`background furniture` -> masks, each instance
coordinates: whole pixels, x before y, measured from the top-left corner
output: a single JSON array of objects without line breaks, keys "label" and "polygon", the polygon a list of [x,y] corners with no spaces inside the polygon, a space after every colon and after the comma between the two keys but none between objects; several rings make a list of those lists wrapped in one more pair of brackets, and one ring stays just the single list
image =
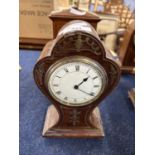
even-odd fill
[{"label": "background furniture", "polygon": [[[110,48],[107,48],[108,53],[111,58],[112,56],[115,60],[120,66],[123,73],[127,73],[126,72],[130,73],[134,73],[135,61],[135,46],[134,42],[135,32],[135,25],[133,21],[127,28],[122,31],[123,33],[119,33],[122,32],[118,30],[114,31],[111,31],[111,33],[99,34],[101,39],[103,40],[103,44],[107,42],[104,41],[106,40],[106,36],[110,35],[114,35],[113,34],[118,36],[117,41],[119,38],[119,35],[121,34],[122,37],[123,35],[123,39],[120,41],[119,39],[119,44],[118,44],[117,48],[113,49],[109,47]],[[109,40],[108,43],[113,42],[110,44],[116,44],[116,40],[115,43],[113,40]],[[100,31],[104,32],[102,30]],[[104,40],[102,39],[103,37],[104,39]],[[101,27],[102,28],[102,24]],[[107,45],[106,47],[108,47]]]},{"label": "background furniture", "polygon": [[94,12],[98,14],[102,20],[98,23],[97,27],[97,31],[103,41],[103,43],[107,48],[110,52],[110,55],[108,52],[108,55],[117,61],[121,68],[124,73],[127,72],[134,73],[135,59],[135,55],[134,36],[135,32],[134,21],[134,11],[131,11],[129,7],[124,4],[122,0],[111,0],[107,1],[95,0],[94,1],[90,0],[90,4],[89,9]]},{"label": "background furniture", "polygon": [[135,65],[135,39],[134,41],[135,37],[135,24],[133,21],[127,28],[124,34],[124,38],[122,42],[120,43],[120,47],[118,51],[118,56],[120,60],[122,69],[125,71],[129,71],[134,69]]},{"label": "background furniture", "polygon": [[103,40],[102,42],[106,47],[107,49],[115,51],[116,50],[116,46],[118,37],[116,33],[110,33],[112,32],[116,32],[118,30],[119,26],[119,18],[117,16],[111,15],[98,14],[102,19],[99,23],[98,21],[97,28],[97,32],[99,35],[103,34],[105,35]]},{"label": "background furniture", "polygon": [[134,11],[131,11],[129,7],[124,4],[123,0],[110,0],[108,1],[104,0],[106,1],[100,0],[93,0],[95,1],[90,0],[89,3],[90,3],[89,6],[89,10],[94,12],[96,13],[100,13],[105,14],[118,16],[119,18],[119,27],[122,28],[127,28],[127,27],[131,22],[132,21],[134,20]]},{"label": "background furniture", "polygon": [[50,12],[54,9],[53,6],[53,0],[44,1],[40,0],[35,1],[25,0],[20,0],[19,3],[19,43],[20,48],[40,49],[44,46],[47,41],[53,38],[53,33],[51,28],[52,24],[52,23],[48,17],[47,17]]}]

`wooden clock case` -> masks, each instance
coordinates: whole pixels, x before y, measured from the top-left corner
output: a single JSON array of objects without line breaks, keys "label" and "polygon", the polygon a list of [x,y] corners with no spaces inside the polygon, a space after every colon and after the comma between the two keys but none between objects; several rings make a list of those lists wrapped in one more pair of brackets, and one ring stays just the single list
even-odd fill
[{"label": "wooden clock case", "polygon": [[[54,38],[56,38],[59,31],[63,26],[64,25],[70,21],[75,20],[83,20],[88,22],[89,23],[96,29],[97,25],[97,23],[101,20],[100,17],[95,14],[86,11],[80,10],[77,8],[69,8],[71,9],[67,9],[60,11],[52,11],[49,16],[49,17],[53,22],[53,34]],[[73,13],[74,11],[77,12],[76,11],[80,13],[85,13],[82,15],[78,15],[75,13]]]},{"label": "wooden clock case", "polygon": [[[36,83],[39,88],[49,99],[53,105],[49,106],[46,116],[45,123],[43,131],[43,136],[48,137],[100,137],[104,136],[104,132],[101,119],[99,110],[97,106],[101,103],[106,96],[112,91],[117,84],[119,80],[120,74],[120,70],[118,65],[113,61],[107,58],[106,59],[106,54],[105,49],[102,44],[94,28],[90,25],[92,32],[88,33],[84,31],[76,31],[65,34],[58,34],[55,40],[48,42],[44,48],[34,68],[34,78]],[[96,61],[105,69],[107,76],[108,80],[108,84],[99,98],[90,104],[82,106],[77,107],[69,106],[58,103],[50,94],[46,86],[45,75],[51,65],[65,57],[70,57],[72,56],[80,56],[92,59]],[[73,21],[66,24],[62,29],[74,22],[81,22],[79,21]]]}]

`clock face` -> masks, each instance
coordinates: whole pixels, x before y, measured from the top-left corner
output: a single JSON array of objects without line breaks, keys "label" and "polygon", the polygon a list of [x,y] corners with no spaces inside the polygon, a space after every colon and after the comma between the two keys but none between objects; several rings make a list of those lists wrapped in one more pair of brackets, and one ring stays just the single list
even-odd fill
[{"label": "clock face", "polygon": [[81,106],[86,105],[92,102],[98,98],[100,96],[104,89],[107,83],[107,76],[105,70],[96,62],[87,58],[83,57],[80,57],[76,56],[78,57],[73,57],[69,59],[62,59],[60,62],[55,64],[51,66],[47,73],[46,77],[46,81],[48,89],[52,97],[56,100],[62,104],[64,104],[70,106]]}]

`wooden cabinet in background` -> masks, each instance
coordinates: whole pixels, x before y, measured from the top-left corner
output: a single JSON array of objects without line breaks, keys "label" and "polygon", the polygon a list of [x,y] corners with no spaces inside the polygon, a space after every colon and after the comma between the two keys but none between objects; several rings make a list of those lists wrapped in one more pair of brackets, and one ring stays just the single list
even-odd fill
[{"label": "wooden cabinet in background", "polygon": [[124,39],[123,40],[121,43],[120,48],[118,53],[119,59],[121,63],[121,67],[123,71],[132,70],[134,69],[135,65],[135,24],[133,21],[128,27],[124,35]]}]

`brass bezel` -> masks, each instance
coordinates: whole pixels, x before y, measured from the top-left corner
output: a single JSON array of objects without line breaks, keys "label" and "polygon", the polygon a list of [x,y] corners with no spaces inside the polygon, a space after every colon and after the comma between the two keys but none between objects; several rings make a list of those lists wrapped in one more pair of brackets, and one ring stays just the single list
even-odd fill
[{"label": "brass bezel", "polygon": [[[68,56],[70,57],[66,57],[61,59],[52,65],[50,67],[46,73],[45,76],[45,82],[44,80],[47,90],[48,90],[50,95],[57,101],[61,104],[68,106],[77,107],[84,106],[90,104],[99,98],[105,89],[108,83],[108,79],[107,74],[104,68],[96,61],[90,58],[82,56]],[[77,104],[74,103],[74,104],[67,102],[63,101],[56,96],[54,94],[51,89],[49,84],[49,80],[52,74],[55,70],[56,69],[61,66],[67,63],[71,63],[72,62],[80,62],[85,63],[90,65],[94,68],[98,70],[97,71],[101,77],[102,83],[102,87],[99,94],[92,99],[92,100]],[[103,76],[105,76],[105,84],[103,87]]]}]

